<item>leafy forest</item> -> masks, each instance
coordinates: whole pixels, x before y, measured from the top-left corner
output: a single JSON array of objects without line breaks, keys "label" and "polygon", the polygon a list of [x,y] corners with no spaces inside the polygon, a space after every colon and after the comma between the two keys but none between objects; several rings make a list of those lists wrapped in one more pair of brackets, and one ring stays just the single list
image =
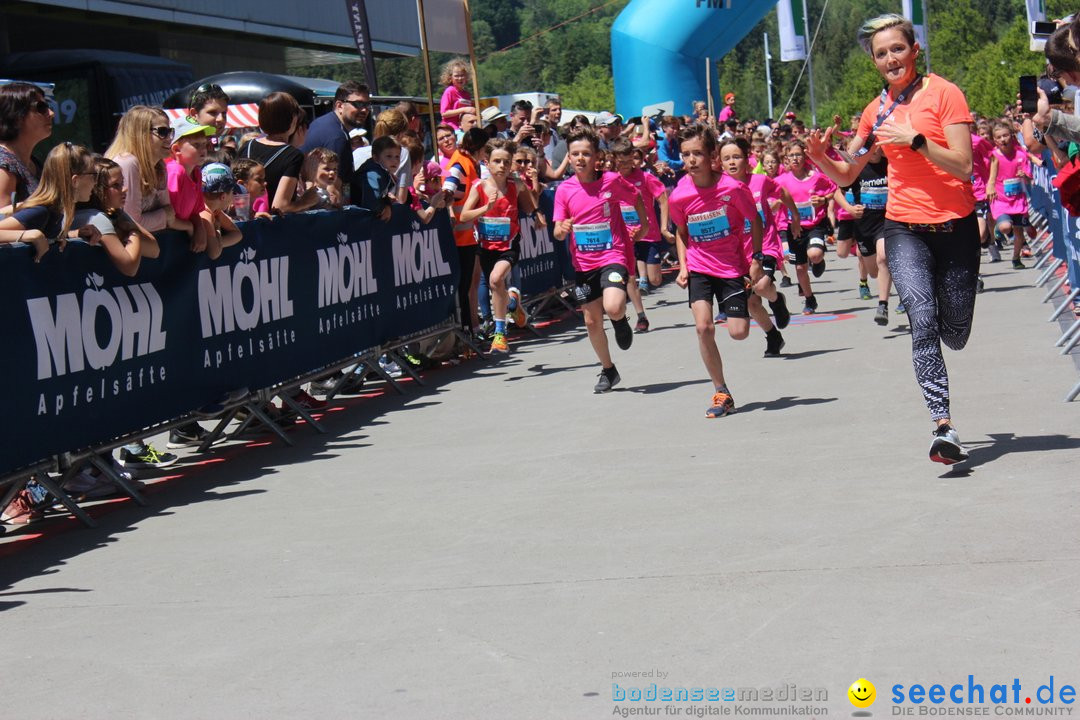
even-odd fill
[{"label": "leafy forest", "polygon": [[[559,92],[567,108],[590,110],[611,109],[614,105],[609,32],[615,17],[631,0],[471,0],[481,94],[490,95],[537,91]],[[955,81],[966,91],[971,109],[986,115],[997,114],[1016,94],[1018,75],[1041,73],[1045,62],[1041,54],[1029,51],[1025,12],[1023,0],[928,0],[930,61],[932,71]],[[807,0],[811,37],[820,23],[813,51],[814,82],[819,122],[837,113],[845,117],[860,110],[881,87],[880,77],[855,40],[857,28],[867,18],[885,12],[900,12],[900,0]],[[802,117],[810,118],[806,74],[796,88],[803,62],[780,63],[776,11],[772,12],[727,55],[719,60],[719,96],[730,91],[738,95],[740,116],[763,118],[767,115],[763,34],[768,33],[772,62],[774,115],[788,106]],[[381,94],[424,95],[424,68],[420,58],[386,58],[375,61]],[[292,70],[337,79],[363,76],[357,64]],[[1076,9],[1065,0],[1047,0],[1047,17],[1059,17]],[[450,56],[432,54],[435,68]],[[677,4],[694,0],[670,0],[674,12]]]}]

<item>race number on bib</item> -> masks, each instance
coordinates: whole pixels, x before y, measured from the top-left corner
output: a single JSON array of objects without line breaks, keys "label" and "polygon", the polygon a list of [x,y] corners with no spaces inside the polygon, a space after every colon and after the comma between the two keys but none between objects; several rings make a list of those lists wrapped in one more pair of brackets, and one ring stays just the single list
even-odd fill
[{"label": "race number on bib", "polygon": [[861,198],[864,205],[867,209],[880,210],[885,209],[887,203],[888,191],[887,187],[868,187],[861,189]]},{"label": "race number on bib", "polygon": [[633,207],[625,205],[621,205],[620,208],[623,221],[627,227],[639,227],[641,223],[637,210]]},{"label": "race number on bib", "polygon": [[722,209],[698,214],[690,215],[687,224],[690,241],[699,243],[716,241],[727,237],[732,233],[726,212]]},{"label": "race number on bib", "polygon": [[511,225],[509,218],[497,217],[480,217],[477,223],[477,232],[478,238],[481,243],[492,243],[509,242]]},{"label": "race number on bib", "polygon": [[613,238],[610,223],[591,224],[577,225],[573,227],[574,241],[579,252],[600,252],[613,249]]},{"label": "race number on bib", "polygon": [[1004,179],[1003,184],[1004,195],[1007,197],[1016,197],[1020,195],[1022,191],[1022,181],[1018,178],[1007,178],[1009,179]]},{"label": "race number on bib", "polygon": [[796,203],[801,223],[808,223],[813,221],[815,214],[815,210],[812,204],[808,202]]}]

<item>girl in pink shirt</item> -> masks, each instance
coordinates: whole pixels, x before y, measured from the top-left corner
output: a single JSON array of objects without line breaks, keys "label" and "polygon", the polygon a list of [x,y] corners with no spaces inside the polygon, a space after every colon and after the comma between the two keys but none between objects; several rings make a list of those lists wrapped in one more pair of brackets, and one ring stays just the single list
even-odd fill
[{"label": "girl in pink shirt", "polygon": [[[778,357],[785,343],[780,331],[791,321],[785,298],[775,287],[775,271],[784,256],[770,201],[771,197],[778,196],[783,204],[787,206],[793,217],[797,217],[797,211],[789,194],[764,174],[752,174],[748,163],[749,145],[743,138],[733,138],[723,142],[720,148],[719,159],[724,171],[731,177],[749,188],[754,199],[755,207],[764,227],[760,261],[763,272],[752,287],[753,293],[749,296],[748,311],[766,335],[767,344],[764,357]],[[768,300],[775,317],[775,325],[763,307],[762,298]],[[748,242],[744,249],[749,259],[753,259],[752,248]],[[801,230],[796,223],[794,233]],[[745,240],[752,240],[749,231]]]},{"label": "girl in pink shirt", "polygon": [[[714,172],[713,164],[717,151],[716,138],[710,128],[692,125],[679,133],[680,155],[687,173],[668,198],[671,218],[675,226],[680,269],[676,284],[689,290],[689,302],[695,322],[700,353],[715,390],[706,418],[721,417],[735,412],[735,405],[725,379],[720,351],[715,341],[714,320],[712,300],[715,295],[727,317],[729,336],[735,340],[745,340],[749,332],[748,288],[762,277],[762,245],[763,223],[748,187],[734,178]],[[751,253],[747,254],[747,223],[749,227]]]},{"label": "girl in pink shirt", "polygon": [[[556,189],[553,218],[555,239],[568,240],[571,259],[576,275],[576,296],[582,308],[589,339],[603,367],[593,392],[608,392],[621,380],[610,355],[603,319],[605,313],[611,318],[617,343],[622,350],[628,349],[633,342],[633,332],[626,317],[627,285],[634,257],[632,244],[649,232],[645,203],[637,189],[617,173],[597,173],[599,138],[589,126],[583,126],[573,131],[567,139],[568,156],[575,175]],[[632,235],[626,228],[621,210],[623,204],[633,206],[641,223]]]},{"label": "girl in pink shirt", "polygon": [[996,243],[990,237],[988,221],[989,205],[986,197],[987,183],[989,176],[991,155],[994,149],[994,143],[982,135],[972,131],[972,173],[971,177],[972,187],[976,202],[976,213],[982,245],[987,248],[993,262],[1000,260],[1000,253]]},{"label": "girl in pink shirt", "polygon": [[778,223],[780,229],[787,232],[788,247],[795,256],[796,271],[799,285],[805,300],[803,315],[816,313],[818,305],[813,293],[807,268],[809,262],[815,277],[821,277],[825,268],[824,255],[829,228],[826,215],[828,205],[837,187],[825,174],[811,167],[807,160],[805,144],[800,140],[794,140],[784,146],[784,158],[788,172],[776,177],[776,182],[788,191],[797,208],[803,231],[801,237],[795,237],[788,231],[789,225],[787,208],[781,208]]},{"label": "girl in pink shirt", "polygon": [[986,192],[986,196],[998,231],[1007,237],[1011,232],[1014,238],[1012,264],[1015,269],[1021,269],[1025,267],[1021,261],[1021,251],[1024,244],[1023,228],[1027,223],[1027,204],[1025,192],[1025,181],[1031,178],[1031,164],[1026,149],[1016,143],[1014,130],[1007,124],[999,121],[993,128],[993,136],[995,147],[990,156],[990,169]]},{"label": "girl in pink shirt", "polygon": [[464,59],[455,58],[444,65],[440,80],[446,86],[440,101],[440,112],[443,124],[447,125],[456,130],[460,128],[461,116],[465,114],[475,114],[476,111],[471,94],[467,88],[470,81],[469,65]]}]

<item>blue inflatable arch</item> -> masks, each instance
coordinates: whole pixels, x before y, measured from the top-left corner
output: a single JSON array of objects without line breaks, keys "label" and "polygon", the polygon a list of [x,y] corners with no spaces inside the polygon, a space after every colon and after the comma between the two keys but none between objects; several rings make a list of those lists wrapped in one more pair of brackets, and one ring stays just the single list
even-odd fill
[{"label": "blue inflatable arch", "polygon": [[777,0],[632,0],[614,22],[611,37],[613,76],[617,111],[625,117],[638,116],[644,107],[670,101],[674,103],[674,114],[691,114],[693,101],[706,99],[706,57],[714,61],[710,69],[714,94],[719,92],[715,61],[728,52],[774,8]]}]

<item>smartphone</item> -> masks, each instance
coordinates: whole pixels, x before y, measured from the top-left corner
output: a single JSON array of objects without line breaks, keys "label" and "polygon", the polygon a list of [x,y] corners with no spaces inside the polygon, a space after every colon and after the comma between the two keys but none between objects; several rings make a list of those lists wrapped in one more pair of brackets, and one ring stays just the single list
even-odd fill
[{"label": "smartphone", "polygon": [[1053,33],[1058,27],[1056,23],[1047,21],[1033,21],[1031,24],[1031,35],[1038,37],[1047,37]]},{"label": "smartphone", "polygon": [[542,123],[536,123],[532,125],[533,131],[537,137],[541,136],[546,129],[546,124]]},{"label": "smartphone", "polygon": [[1019,78],[1021,106],[1021,112],[1032,114],[1037,111],[1037,103],[1038,99],[1037,90],[1037,77],[1030,75],[1026,75]]}]

